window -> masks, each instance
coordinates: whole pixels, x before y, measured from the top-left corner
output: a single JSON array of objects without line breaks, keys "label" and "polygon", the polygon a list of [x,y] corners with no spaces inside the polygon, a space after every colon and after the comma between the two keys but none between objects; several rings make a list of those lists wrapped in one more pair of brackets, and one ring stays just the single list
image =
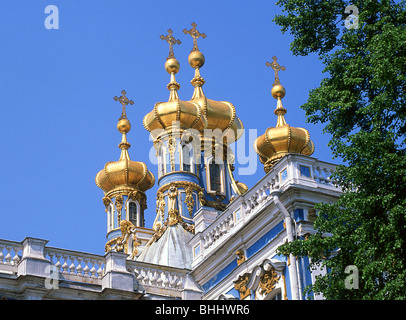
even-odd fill
[{"label": "window", "polygon": [[200,253],[200,244],[197,244],[194,248],[193,253],[194,251],[194,257],[197,257]]},{"label": "window", "polygon": [[222,191],[221,184],[221,165],[216,163],[215,163],[214,159],[212,159],[209,164],[210,187],[211,192],[212,191],[216,191],[220,192]]},{"label": "window", "polygon": [[112,204],[109,204],[107,212],[107,227],[108,231],[112,230],[113,228],[113,219],[114,221],[113,214],[114,208]]},{"label": "window", "polygon": [[161,147],[158,152],[158,170],[159,176],[161,176],[165,174],[165,162],[163,148]]},{"label": "window", "polygon": [[134,202],[130,202],[128,208],[129,211],[128,216],[129,221],[132,223],[136,226],[137,226],[137,204]]},{"label": "window", "polygon": [[193,151],[191,144],[185,144],[183,145],[182,146],[182,159],[183,171],[187,171],[189,172],[193,171],[191,169],[192,151]]},{"label": "window", "polygon": [[284,182],[288,177],[287,169],[286,168],[282,171],[281,171],[280,175],[281,179],[281,182]]},{"label": "window", "polygon": [[235,221],[239,221],[241,218],[241,208],[240,208],[235,211],[234,212],[234,219]]},{"label": "window", "polygon": [[310,174],[310,168],[307,166],[299,165],[300,175],[303,176],[310,178],[311,177]]}]

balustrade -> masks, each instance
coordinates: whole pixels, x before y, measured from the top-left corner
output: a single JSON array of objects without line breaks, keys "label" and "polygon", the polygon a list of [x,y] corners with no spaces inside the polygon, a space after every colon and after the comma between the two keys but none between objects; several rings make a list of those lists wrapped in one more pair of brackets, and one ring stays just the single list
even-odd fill
[{"label": "balustrade", "polygon": [[22,244],[18,242],[4,240],[0,240],[0,269],[12,273],[17,273],[17,263],[21,260],[22,254]]}]

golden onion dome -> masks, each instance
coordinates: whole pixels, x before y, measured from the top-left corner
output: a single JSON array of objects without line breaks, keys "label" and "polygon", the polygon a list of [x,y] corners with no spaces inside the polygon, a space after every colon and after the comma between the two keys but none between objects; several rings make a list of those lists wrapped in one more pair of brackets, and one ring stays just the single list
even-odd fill
[{"label": "golden onion dome", "polygon": [[282,105],[281,99],[284,95],[285,89],[279,84],[277,89],[273,91],[273,95],[277,100],[277,107],[274,112],[277,116],[277,123],[275,127],[270,127],[266,129],[265,133],[257,138],[254,143],[254,148],[258,155],[260,160],[264,165],[265,172],[269,172],[272,166],[281,158],[285,155],[291,153],[297,153],[305,155],[309,155],[313,154],[315,148],[313,143],[310,139],[309,131],[303,128],[292,127],[286,123],[284,116],[287,111]]},{"label": "golden onion dome", "polygon": [[254,148],[258,155],[260,160],[264,165],[265,172],[269,172],[272,166],[281,158],[285,155],[291,153],[296,153],[310,156],[314,152],[315,148],[314,144],[310,139],[309,131],[303,128],[292,127],[286,123],[284,116],[287,111],[282,104],[282,98],[286,95],[286,90],[280,83],[276,72],[283,69],[276,63],[276,59],[274,56],[275,71],[276,79],[271,92],[273,97],[277,100],[277,106],[274,112],[277,116],[277,123],[275,127],[270,127],[266,129],[265,133],[257,138],[254,143]]},{"label": "golden onion dome", "polygon": [[175,75],[179,70],[180,63],[173,57],[168,59],[165,64],[165,69],[171,76],[171,80],[167,87],[170,92],[170,96],[168,102],[160,102],[156,103],[152,111],[151,111],[144,117],[143,122],[145,128],[151,132],[158,129],[162,129],[168,131],[170,131],[177,128],[181,130],[190,129],[194,129],[200,131],[204,130],[206,127],[206,121],[198,104],[193,102],[180,100],[177,92],[180,88],[180,84],[176,82]]},{"label": "golden onion dome", "polygon": [[236,110],[233,104],[227,101],[217,101],[207,98],[203,92],[202,87],[205,82],[204,78],[200,76],[200,68],[204,65],[205,59],[203,54],[196,49],[190,53],[188,60],[191,67],[195,69],[195,73],[194,77],[191,81],[192,85],[195,87],[193,95],[190,101],[199,105],[207,121],[207,129],[214,130],[218,129],[222,131],[222,136],[227,138],[227,143],[229,144],[239,139],[243,132],[243,123],[236,115]]},{"label": "golden onion dome", "polygon": [[129,188],[139,190],[143,192],[153,187],[155,180],[154,176],[147,168],[146,163],[133,161],[129,157],[128,149],[132,146],[127,141],[126,134],[131,130],[131,125],[128,119],[124,118],[120,118],[117,127],[120,133],[122,133],[122,140],[118,147],[121,149],[121,154],[118,161],[111,161],[106,163],[103,169],[98,172],[95,179],[96,185],[103,190],[105,194]]}]

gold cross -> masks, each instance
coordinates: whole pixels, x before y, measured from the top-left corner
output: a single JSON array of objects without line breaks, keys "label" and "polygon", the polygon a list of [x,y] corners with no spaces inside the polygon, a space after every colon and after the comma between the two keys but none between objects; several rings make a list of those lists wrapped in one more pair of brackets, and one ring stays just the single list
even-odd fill
[{"label": "gold cross", "polygon": [[275,72],[275,82],[272,84],[275,85],[280,84],[280,80],[278,74],[278,73],[280,70],[284,71],[287,69],[283,66],[281,66],[275,61],[277,60],[276,56],[274,56],[272,57],[273,61],[272,63],[266,62],[266,66],[271,67]]},{"label": "gold cross", "polygon": [[197,40],[199,37],[206,38],[206,34],[202,33],[199,32],[196,28],[197,24],[194,22],[191,24],[193,28],[189,29],[191,30],[184,29],[183,32],[192,36],[194,45],[192,51],[198,51]]},{"label": "gold cross", "polygon": [[125,90],[123,90],[121,91],[122,95],[119,97],[115,96],[113,99],[116,101],[119,101],[122,105],[122,113],[120,118],[119,119],[119,120],[123,119],[127,119],[126,113],[126,109],[125,108],[128,104],[132,105],[134,104],[133,100],[129,100],[125,95],[127,94]]},{"label": "gold cross", "polygon": [[172,36],[173,32],[171,29],[168,29],[168,35],[165,36],[163,35],[160,36],[161,40],[166,40],[169,45],[169,55],[167,59],[174,58],[173,45],[176,44],[180,45],[182,43],[181,41],[176,39]]}]

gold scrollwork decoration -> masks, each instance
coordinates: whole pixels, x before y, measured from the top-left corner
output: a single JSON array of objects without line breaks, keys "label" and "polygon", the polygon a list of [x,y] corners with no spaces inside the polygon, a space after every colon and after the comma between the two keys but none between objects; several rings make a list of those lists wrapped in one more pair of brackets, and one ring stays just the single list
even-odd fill
[{"label": "gold scrollwork decoration", "polygon": [[237,264],[238,266],[246,260],[245,253],[244,255],[244,250],[242,249],[240,249],[236,251],[237,259]]},{"label": "gold scrollwork decoration", "polygon": [[261,295],[265,295],[269,293],[274,289],[280,278],[275,270],[270,270],[268,271],[267,271],[261,276],[259,284],[259,292]]},{"label": "gold scrollwork decoration", "polygon": [[115,199],[115,206],[117,210],[117,215],[118,223],[120,223],[121,219],[121,213],[123,206],[124,200],[122,195],[117,195]]},{"label": "gold scrollwork decoration", "polygon": [[242,300],[251,294],[251,292],[247,285],[249,281],[250,275],[249,273],[245,273],[245,274],[239,276],[237,280],[235,281],[234,282],[234,288],[239,291],[240,297],[241,301]]},{"label": "gold scrollwork decoration", "polygon": [[184,202],[187,206],[190,217],[192,217],[193,211],[193,210],[195,203],[193,195],[193,190],[191,186],[187,186],[185,190],[186,196]]}]

